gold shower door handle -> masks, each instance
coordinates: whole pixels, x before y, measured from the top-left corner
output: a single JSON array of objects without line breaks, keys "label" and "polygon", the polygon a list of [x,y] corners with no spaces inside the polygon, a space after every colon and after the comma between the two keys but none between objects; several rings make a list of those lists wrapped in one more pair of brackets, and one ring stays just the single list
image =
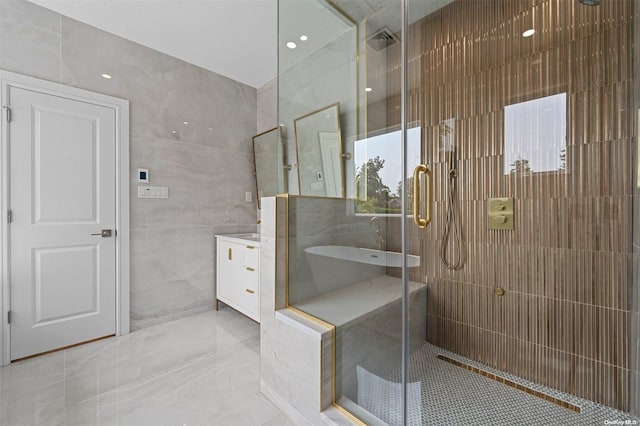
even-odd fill
[{"label": "gold shower door handle", "polygon": [[[414,169],[413,178],[413,219],[418,228],[425,228],[431,222],[432,210],[432,173],[430,168],[424,164],[420,164]],[[420,201],[421,195],[420,175],[425,174],[425,184],[426,192],[425,202],[426,218],[420,218],[420,209],[421,205]]]}]

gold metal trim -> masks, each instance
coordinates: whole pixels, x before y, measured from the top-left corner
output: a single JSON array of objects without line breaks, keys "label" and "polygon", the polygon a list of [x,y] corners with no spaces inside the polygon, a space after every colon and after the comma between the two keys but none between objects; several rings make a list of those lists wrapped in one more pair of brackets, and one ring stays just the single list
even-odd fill
[{"label": "gold metal trim", "polygon": [[284,197],[285,201],[285,212],[284,217],[285,227],[284,231],[285,251],[285,280],[284,284],[285,288],[285,298],[284,303],[287,308],[289,307],[289,196],[287,195]]},{"label": "gold metal trim", "polygon": [[250,289],[245,289],[245,291],[251,294],[254,294],[255,292],[254,290]]},{"label": "gold metal trim", "polygon": [[335,329],[335,325],[332,324],[314,316],[292,305],[291,306],[287,306],[288,309],[305,318],[323,327],[330,329]]},{"label": "gold metal trim", "polygon": [[228,260],[232,260],[232,248],[228,248]]},{"label": "gold metal trim", "polygon": [[346,409],[334,402],[332,405],[334,407],[353,422],[361,426],[368,426],[363,421],[358,418]]},{"label": "gold metal trim", "polygon": [[581,407],[535,390],[505,378],[470,365],[450,358],[442,355],[437,355],[436,358],[485,377],[521,391],[549,402],[561,407],[577,413],[581,413]]},{"label": "gold metal trim", "polygon": [[[424,164],[420,164],[414,169],[413,176],[413,219],[418,228],[425,228],[430,224],[432,216],[432,173],[430,168]],[[426,218],[420,218],[420,195],[421,191],[420,178],[420,174],[425,174],[426,198],[425,202]]]},{"label": "gold metal trim", "polygon": [[342,201],[349,200],[353,200],[353,198],[337,197],[322,196],[306,195],[286,194],[290,198],[311,199],[333,200],[338,200]]},{"label": "gold metal trim", "polygon": [[332,7],[339,13],[347,20],[354,25],[358,25],[354,18],[352,17],[347,13],[332,0],[325,0],[328,5]]},{"label": "gold metal trim", "polygon": [[249,249],[255,249],[255,246],[247,245],[246,248]]},{"label": "gold metal trim", "polygon": [[251,272],[255,271],[255,269],[251,267],[246,267],[246,270]]}]

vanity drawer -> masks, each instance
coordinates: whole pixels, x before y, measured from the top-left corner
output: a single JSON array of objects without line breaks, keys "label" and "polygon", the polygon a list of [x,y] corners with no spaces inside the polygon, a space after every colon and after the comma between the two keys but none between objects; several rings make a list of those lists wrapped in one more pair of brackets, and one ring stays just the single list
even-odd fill
[{"label": "vanity drawer", "polygon": [[250,314],[249,316],[259,321],[260,286],[259,285],[259,271],[257,270],[250,271],[246,270],[244,274],[245,279],[243,279],[241,283],[239,283],[242,290],[242,296],[241,303]]},{"label": "vanity drawer", "polygon": [[260,256],[260,250],[257,246],[247,245],[244,249],[244,263],[245,267],[250,269],[259,270]]}]

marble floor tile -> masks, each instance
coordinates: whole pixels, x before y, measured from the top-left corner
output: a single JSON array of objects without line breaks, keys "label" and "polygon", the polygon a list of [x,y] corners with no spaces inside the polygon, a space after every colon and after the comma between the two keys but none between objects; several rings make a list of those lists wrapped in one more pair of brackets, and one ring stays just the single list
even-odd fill
[{"label": "marble floor tile", "polygon": [[0,426],[42,425],[46,426],[69,425],[154,425],[202,426],[210,425],[294,425],[291,421],[259,392],[259,325],[229,308],[224,307],[219,311],[211,311],[136,331],[128,335],[99,341],[19,362],[0,368]]}]

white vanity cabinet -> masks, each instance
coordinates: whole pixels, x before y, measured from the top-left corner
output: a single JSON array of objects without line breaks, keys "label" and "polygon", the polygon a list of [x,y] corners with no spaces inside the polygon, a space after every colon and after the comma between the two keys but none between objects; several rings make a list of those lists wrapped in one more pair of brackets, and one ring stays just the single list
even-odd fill
[{"label": "white vanity cabinet", "polygon": [[217,260],[216,265],[217,275],[216,286],[216,303],[220,301],[247,316],[257,322],[260,322],[260,282],[259,278],[260,260],[260,244],[259,237],[255,234],[232,234],[230,235],[216,235]]}]

